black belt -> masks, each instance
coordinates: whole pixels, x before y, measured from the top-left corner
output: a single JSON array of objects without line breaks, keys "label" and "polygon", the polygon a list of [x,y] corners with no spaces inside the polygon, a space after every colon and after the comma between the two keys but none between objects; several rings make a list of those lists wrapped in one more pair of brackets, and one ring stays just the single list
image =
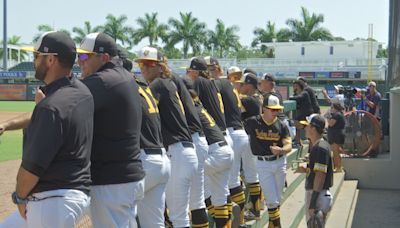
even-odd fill
[{"label": "black belt", "polygon": [[194,150],[194,144],[190,142],[181,142],[182,146],[186,148],[193,148]]},{"label": "black belt", "polygon": [[149,155],[161,155],[163,154],[163,150],[160,148],[145,148],[147,149],[143,149],[146,154]]},{"label": "black belt", "polygon": [[233,127],[233,130],[242,130],[244,128],[242,127]]},{"label": "black belt", "polygon": [[220,147],[226,146],[229,144],[225,141],[217,143]]},{"label": "black belt", "polygon": [[222,133],[224,136],[228,136],[227,135],[226,131],[222,131]]},{"label": "black belt", "polygon": [[273,161],[278,159],[278,157],[276,156],[267,157],[261,156],[257,156],[257,159],[261,161]]}]

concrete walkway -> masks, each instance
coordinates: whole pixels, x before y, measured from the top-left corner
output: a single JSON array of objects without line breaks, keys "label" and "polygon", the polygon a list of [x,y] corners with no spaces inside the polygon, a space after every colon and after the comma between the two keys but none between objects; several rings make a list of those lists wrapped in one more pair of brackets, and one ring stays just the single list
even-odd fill
[{"label": "concrete walkway", "polygon": [[396,228],[400,227],[400,190],[379,190],[359,189],[359,193],[352,223],[351,227],[358,228],[374,228],[379,227],[392,228]]}]

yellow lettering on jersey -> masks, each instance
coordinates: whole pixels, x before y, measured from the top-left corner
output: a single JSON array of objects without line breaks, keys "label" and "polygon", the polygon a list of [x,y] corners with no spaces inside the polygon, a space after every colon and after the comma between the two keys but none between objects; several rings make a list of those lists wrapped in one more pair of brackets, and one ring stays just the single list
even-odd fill
[{"label": "yellow lettering on jersey", "polygon": [[261,140],[275,141],[279,141],[280,140],[280,136],[279,133],[275,133],[270,130],[267,132],[261,131],[258,129],[256,129],[256,138],[260,139]]},{"label": "yellow lettering on jersey", "polygon": [[242,108],[242,105],[240,97],[238,92],[236,88],[233,88],[233,91],[235,95],[237,100],[237,104],[240,109]]},{"label": "yellow lettering on jersey", "polygon": [[141,95],[145,98],[146,102],[148,105],[148,110],[150,114],[153,113],[157,113],[159,112],[156,101],[153,96],[150,90],[150,88],[146,88],[146,92],[142,87],[139,87],[139,91],[140,95]]},{"label": "yellow lettering on jersey", "polygon": [[221,94],[218,92],[217,94],[219,101],[220,105],[220,109],[223,114],[224,112],[224,106]]},{"label": "yellow lettering on jersey", "polygon": [[180,107],[183,114],[185,114],[184,107],[179,95],[177,91],[176,94],[178,101]]},{"label": "yellow lettering on jersey", "polygon": [[201,111],[205,116],[209,122],[211,127],[215,126],[215,122],[214,120],[208,112],[203,108]]}]

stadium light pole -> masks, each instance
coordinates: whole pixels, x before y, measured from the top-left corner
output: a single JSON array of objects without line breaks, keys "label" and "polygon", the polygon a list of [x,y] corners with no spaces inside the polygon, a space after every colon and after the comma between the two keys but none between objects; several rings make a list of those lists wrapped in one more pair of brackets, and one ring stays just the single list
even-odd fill
[{"label": "stadium light pole", "polygon": [[7,0],[3,0],[3,71],[7,71],[8,70],[7,61]]}]

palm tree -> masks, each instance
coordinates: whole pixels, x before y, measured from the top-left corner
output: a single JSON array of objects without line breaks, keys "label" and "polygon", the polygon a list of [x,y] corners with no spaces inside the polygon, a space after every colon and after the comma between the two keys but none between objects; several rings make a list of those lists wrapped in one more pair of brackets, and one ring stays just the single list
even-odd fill
[{"label": "palm tree", "polygon": [[158,22],[157,15],[159,14],[155,13],[150,14],[146,13],[144,18],[140,17],[136,19],[136,21],[140,28],[136,29],[132,34],[133,42],[134,44],[138,44],[141,41],[146,38],[148,38],[150,47],[151,45],[152,47],[156,41],[157,43],[160,37],[163,40],[165,40],[167,36],[168,26],[164,24]]},{"label": "palm tree", "polygon": [[320,24],[324,22],[324,16],[321,14],[316,15],[314,12],[310,17],[309,11],[305,7],[301,7],[301,20],[294,19],[292,18],[287,20],[286,23],[289,27],[294,41],[308,41],[321,39],[322,40],[332,40],[333,38],[332,34],[326,28],[320,27]]},{"label": "palm tree", "polygon": [[72,31],[77,34],[74,38],[73,38],[75,42],[79,44],[83,40],[86,35],[92,33],[96,32],[100,32],[101,30],[101,26],[97,26],[93,28],[92,27],[91,23],[89,21],[85,21],[84,23],[84,27],[82,28],[77,27],[73,27]]},{"label": "palm tree", "polygon": [[226,27],[222,20],[218,19],[217,18],[217,23],[215,27],[215,31],[210,30],[208,33],[209,38],[208,42],[208,46],[210,46],[211,45],[218,53],[218,55],[221,59],[224,55],[227,55],[231,49],[238,51],[241,46],[239,41],[240,37],[236,34],[239,30],[238,26],[234,25],[230,27]]},{"label": "palm tree", "polygon": [[275,39],[280,42],[288,41],[291,37],[290,31],[287,29],[281,29],[278,31],[276,31],[275,23],[270,22],[269,20],[266,25],[266,29],[261,28],[257,27],[254,29],[253,33],[255,36],[251,44],[252,47],[255,47],[261,43],[273,42],[274,38]]},{"label": "palm tree", "polygon": [[104,26],[100,26],[97,28],[101,30],[105,33],[113,37],[116,42],[120,41],[124,46],[126,41],[129,45],[131,43],[129,39],[129,34],[133,33],[133,28],[124,25],[127,21],[128,19],[126,15],[122,15],[118,17],[116,17],[112,14],[108,14],[106,17],[106,22]]},{"label": "palm tree", "polygon": [[[20,41],[21,37],[19,36],[13,35],[15,36],[10,37],[8,40],[7,44],[19,46],[20,45]],[[7,54],[10,55],[11,55],[11,59],[16,60],[18,60],[18,50],[8,49],[9,52],[11,52]],[[25,60],[27,56],[27,52],[22,50],[20,50],[20,59],[21,61]],[[0,56],[3,56],[3,48],[0,48]],[[2,41],[1,42],[2,44]]]},{"label": "palm tree", "polygon": [[201,46],[206,39],[206,33],[205,29],[207,24],[201,22],[196,18],[192,16],[192,13],[184,13],[180,12],[180,20],[174,18],[170,18],[168,22],[173,29],[169,34],[169,38],[167,46],[173,46],[179,42],[183,42],[183,57],[187,59],[190,46],[193,52],[193,55],[197,55],[201,50]]},{"label": "palm tree", "polygon": [[[42,24],[37,27],[37,28],[39,32],[39,33],[34,36],[33,41],[34,42],[36,42],[40,37],[43,33],[51,31],[55,31],[56,29],[54,27],[47,24]],[[70,32],[68,30],[64,29],[58,29],[58,31],[64,32],[70,36]]]}]

